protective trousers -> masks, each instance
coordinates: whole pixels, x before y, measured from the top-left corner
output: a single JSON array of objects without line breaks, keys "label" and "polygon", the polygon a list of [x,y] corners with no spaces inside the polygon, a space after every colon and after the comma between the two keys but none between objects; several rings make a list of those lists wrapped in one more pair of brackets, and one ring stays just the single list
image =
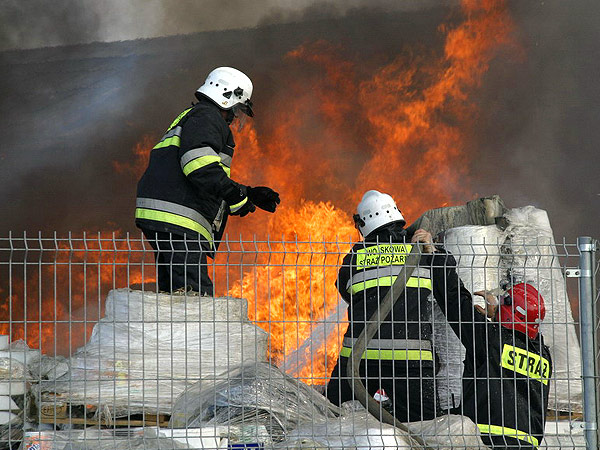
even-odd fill
[{"label": "protective trousers", "polygon": [[214,296],[214,287],[208,273],[207,260],[207,253],[201,246],[201,242],[196,238],[188,238],[184,236],[170,233],[143,229],[144,234],[154,250],[157,267],[158,287],[161,292],[173,292],[181,288],[198,292],[203,295]]},{"label": "protective trousers", "polygon": [[[367,360],[363,360],[359,370],[360,375],[368,393],[372,396],[380,389],[384,390],[392,405],[391,413],[401,422],[408,422],[424,420],[430,420],[441,414],[435,388],[434,368],[420,366],[407,368],[406,363],[381,360]],[[340,405],[344,402],[354,400],[351,385],[353,381],[346,376],[346,366],[349,360],[347,357],[340,356],[339,361],[331,376],[326,392],[327,397],[332,403]]]}]

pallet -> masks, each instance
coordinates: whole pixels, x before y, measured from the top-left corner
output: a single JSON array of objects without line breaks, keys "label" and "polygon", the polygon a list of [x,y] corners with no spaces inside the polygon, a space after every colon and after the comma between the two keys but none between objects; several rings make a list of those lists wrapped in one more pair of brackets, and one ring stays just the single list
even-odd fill
[{"label": "pallet", "polygon": [[97,405],[81,405],[71,404],[67,402],[42,402],[38,409],[38,414],[33,419],[46,424],[63,424],[93,426],[106,427],[135,427],[152,426],[167,427],[169,422],[169,416],[165,414],[151,414],[145,413],[122,417],[114,418],[114,419],[105,417],[100,420],[95,417],[98,409]]},{"label": "pallet", "polygon": [[546,416],[546,420],[559,421],[572,421],[576,420],[581,421],[583,420],[583,414],[574,412],[562,411],[548,410]]}]

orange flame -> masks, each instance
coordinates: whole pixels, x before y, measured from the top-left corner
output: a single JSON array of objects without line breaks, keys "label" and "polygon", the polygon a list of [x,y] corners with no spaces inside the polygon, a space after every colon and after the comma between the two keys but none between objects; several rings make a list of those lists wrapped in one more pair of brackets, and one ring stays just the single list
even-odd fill
[{"label": "orange flame", "polygon": [[[243,229],[285,238],[293,243],[293,250],[284,251],[283,244],[272,245],[264,266],[244,273],[241,281],[229,289],[229,294],[249,299],[252,320],[269,332],[271,339],[270,355],[278,365],[311,338],[313,327],[336,308],[339,296],[334,285],[340,261],[350,246],[338,240],[338,236],[355,236],[349,215],[366,190],[377,189],[394,195],[406,216],[415,218],[425,210],[472,198],[469,182],[468,155],[463,151],[478,109],[469,100],[469,93],[479,85],[497,48],[511,43],[512,22],[501,0],[462,1],[463,22],[455,26],[442,25],[439,29],[445,36],[444,54],[440,56],[400,57],[375,71],[371,78],[361,79],[356,65],[339,57],[340,49],[324,41],[306,44],[290,52],[285,61],[294,73],[303,73],[302,78],[292,75],[283,81],[288,101],[276,99],[269,113],[278,119],[272,127],[261,124],[260,132],[249,126],[236,137],[239,149],[234,165],[253,168],[239,180],[251,184],[264,183],[281,192],[282,206],[273,217],[258,213],[242,222],[234,218],[229,229],[236,236]],[[344,326],[319,348],[310,350],[318,355],[294,373],[315,384],[324,383],[334,366]],[[311,244],[295,244],[301,238],[321,236],[325,252],[308,255]],[[294,263],[290,267],[280,261],[283,253]]]},{"label": "orange flame", "polygon": [[[335,284],[339,264],[357,235],[350,216],[365,190],[377,189],[393,195],[409,221],[425,210],[472,198],[466,147],[478,109],[469,99],[472,91],[479,86],[498,48],[511,44],[513,25],[504,0],[462,0],[463,21],[457,25],[442,24],[438,30],[445,35],[444,55],[399,56],[384,66],[370,69],[371,76],[366,79],[360,63],[342,59],[342,49],[324,41],[310,42],[288,53],[284,60],[280,85],[286,88],[276,92],[268,109],[269,119],[257,120],[257,129],[250,123],[236,135],[237,149],[232,175],[236,181],[252,185],[265,184],[281,192],[282,204],[273,216],[259,211],[242,219],[232,217],[227,229],[230,241],[217,256],[215,282],[219,293],[248,298],[250,318],[270,334],[270,358],[283,366],[294,352],[302,351],[305,360],[293,373],[313,384],[324,384],[335,363],[346,326],[339,327],[322,342],[310,343],[315,331],[336,309],[340,299]],[[60,243],[56,264],[43,265],[29,273],[24,283],[15,282],[10,293],[2,292],[0,332],[27,339],[29,344],[53,354],[59,336],[67,330],[71,335],[61,352],[69,352],[86,341],[92,325],[103,313],[98,306],[108,289],[153,280],[154,272],[152,252],[129,254],[127,242],[112,238],[113,251],[105,241],[70,250],[68,243]],[[115,171],[137,178],[143,173],[154,138],[145,135],[133,150],[134,160],[131,164],[114,162]],[[26,326],[31,320],[45,321],[35,326]],[[46,292],[49,286],[60,286],[56,292]],[[237,236],[243,236],[235,252]],[[252,168],[240,173],[239,166]],[[60,321],[72,321],[63,328]]]},{"label": "orange flame", "polygon": [[45,354],[70,354],[88,340],[93,326],[103,315],[104,299],[109,290],[144,281],[149,282],[154,279],[154,265],[152,249],[148,246],[145,250],[116,233],[86,233],[80,236],[71,235],[70,238],[44,239],[32,238],[14,239],[15,255],[11,264],[17,269],[11,272],[9,292],[1,292],[0,317],[0,334],[9,335],[11,340],[24,339],[30,348],[38,348]]}]

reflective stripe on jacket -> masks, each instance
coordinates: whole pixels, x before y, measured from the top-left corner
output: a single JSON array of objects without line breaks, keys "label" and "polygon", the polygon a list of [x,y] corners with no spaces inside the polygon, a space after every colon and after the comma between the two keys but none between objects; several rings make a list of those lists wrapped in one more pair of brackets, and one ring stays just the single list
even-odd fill
[{"label": "reflective stripe on jacket", "polygon": [[527,433],[507,427],[498,426],[494,425],[482,424],[476,424],[481,434],[485,434],[508,437],[517,439],[528,443],[535,447],[539,447],[539,440],[533,436]]},{"label": "reflective stripe on jacket", "polygon": [[197,236],[207,243],[207,247],[214,250],[215,242],[221,238],[228,214],[242,207],[245,199],[233,203],[238,203],[228,207],[226,198],[236,198],[228,194],[240,191],[240,185],[230,179],[231,167],[235,144],[229,127],[223,118],[218,107],[208,101],[199,103],[183,111],[171,124],[161,139],[152,149],[148,166],[138,184],[135,218],[137,226],[144,229],[168,232],[179,235]]},{"label": "reflective stripe on jacket", "polygon": [[[431,342],[417,339],[372,339],[367,345],[366,349],[362,356],[362,359],[379,360],[410,360],[414,361],[425,360],[433,361],[434,356]],[[345,357],[349,357],[352,349],[358,339],[345,337],[343,341],[343,346],[340,352],[340,356]]]},{"label": "reflective stripe on jacket", "polygon": [[[405,264],[406,258],[412,247],[410,243],[393,241],[393,236],[385,230],[375,231],[366,241],[355,244],[343,260],[336,284],[344,300],[350,304],[348,312],[350,324],[346,333],[346,338],[357,337],[363,329],[366,322],[377,309],[379,304],[385,296]],[[432,315],[431,303],[429,299],[431,294],[440,295],[444,288],[444,280],[433,280],[430,267],[433,255],[424,254],[407,282],[406,288],[396,302],[393,309],[386,318],[381,318],[381,324],[374,339],[391,339],[395,340],[414,339],[430,343],[433,333],[431,321]],[[403,352],[380,352],[378,348],[369,348],[375,352],[366,352],[366,357],[384,356],[388,359],[430,363],[435,360],[435,352],[430,348],[424,351],[408,349],[399,349]],[[439,256],[443,262],[446,253],[441,249]],[[342,350],[343,357],[349,350]]]}]

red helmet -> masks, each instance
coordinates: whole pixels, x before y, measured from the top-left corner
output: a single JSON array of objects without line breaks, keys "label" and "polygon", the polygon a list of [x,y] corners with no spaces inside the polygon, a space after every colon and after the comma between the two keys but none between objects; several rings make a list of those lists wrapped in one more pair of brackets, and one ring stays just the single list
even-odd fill
[{"label": "red helmet", "polygon": [[525,333],[533,340],[537,337],[540,323],[545,318],[545,307],[543,298],[539,292],[530,284],[524,283],[520,283],[511,287],[500,299],[499,315],[498,319],[502,326]]}]

